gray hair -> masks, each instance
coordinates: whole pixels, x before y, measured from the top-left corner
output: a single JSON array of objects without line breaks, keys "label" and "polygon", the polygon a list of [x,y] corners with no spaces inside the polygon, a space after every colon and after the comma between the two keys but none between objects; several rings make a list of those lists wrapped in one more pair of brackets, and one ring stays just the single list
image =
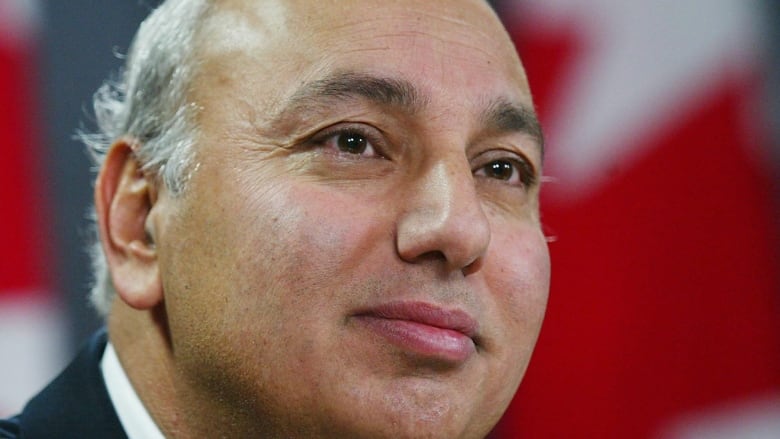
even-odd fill
[{"label": "gray hair", "polygon": [[[96,165],[101,166],[112,143],[125,136],[139,144],[135,153],[144,171],[162,181],[173,195],[181,193],[186,183],[193,159],[193,149],[196,133],[192,120],[196,108],[188,100],[187,93],[196,68],[196,35],[208,5],[206,0],[167,0],[142,23],[132,43],[123,69],[118,80],[105,82],[94,95],[93,104],[98,132],[92,133],[79,132],[78,136],[85,144]],[[90,298],[93,305],[102,316],[107,315],[116,294],[96,227],[95,239],[90,251],[94,280]]]}]

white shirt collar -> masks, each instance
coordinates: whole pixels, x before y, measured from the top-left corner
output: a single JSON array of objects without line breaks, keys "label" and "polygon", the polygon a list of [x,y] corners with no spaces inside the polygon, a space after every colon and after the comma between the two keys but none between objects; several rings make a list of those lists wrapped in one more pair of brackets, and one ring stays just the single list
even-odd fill
[{"label": "white shirt collar", "polygon": [[100,366],[109,396],[123,428],[129,439],[164,439],[163,435],[143,405],[128,378],[111,343],[107,343]]}]

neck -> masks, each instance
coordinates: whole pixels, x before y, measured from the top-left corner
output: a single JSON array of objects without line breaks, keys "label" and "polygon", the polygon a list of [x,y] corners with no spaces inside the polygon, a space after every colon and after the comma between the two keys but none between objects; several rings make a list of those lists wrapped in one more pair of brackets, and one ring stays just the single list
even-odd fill
[{"label": "neck", "polygon": [[152,418],[166,437],[174,438],[181,437],[190,437],[186,423],[182,416],[180,400],[176,391],[176,371],[166,322],[164,309],[162,305],[150,310],[141,311],[134,309],[117,299],[113,305],[108,320],[109,337],[117,353],[119,359],[133,387]]}]

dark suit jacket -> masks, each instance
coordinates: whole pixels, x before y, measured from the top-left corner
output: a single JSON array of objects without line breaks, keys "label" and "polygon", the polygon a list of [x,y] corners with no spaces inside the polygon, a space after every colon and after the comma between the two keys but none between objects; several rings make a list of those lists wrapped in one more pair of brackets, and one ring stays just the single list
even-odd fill
[{"label": "dark suit jacket", "polygon": [[93,336],[69,366],[45,388],[28,402],[21,414],[6,420],[0,420],[0,438],[37,439],[93,439],[127,439],[112,405],[105,386],[99,364],[107,342],[107,333],[103,330]]}]

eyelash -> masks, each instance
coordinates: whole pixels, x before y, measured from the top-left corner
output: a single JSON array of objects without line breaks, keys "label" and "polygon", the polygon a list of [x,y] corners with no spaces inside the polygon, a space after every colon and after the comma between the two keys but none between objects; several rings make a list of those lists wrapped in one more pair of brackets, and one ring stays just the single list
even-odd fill
[{"label": "eyelash", "polygon": [[[368,128],[358,124],[349,124],[347,125],[339,125],[327,128],[313,136],[308,142],[312,145],[321,147],[326,145],[328,141],[343,135],[356,134],[364,138],[371,146],[376,154],[375,158],[385,158],[383,139],[378,135]],[[345,156],[355,155],[342,151],[337,151]]]}]

